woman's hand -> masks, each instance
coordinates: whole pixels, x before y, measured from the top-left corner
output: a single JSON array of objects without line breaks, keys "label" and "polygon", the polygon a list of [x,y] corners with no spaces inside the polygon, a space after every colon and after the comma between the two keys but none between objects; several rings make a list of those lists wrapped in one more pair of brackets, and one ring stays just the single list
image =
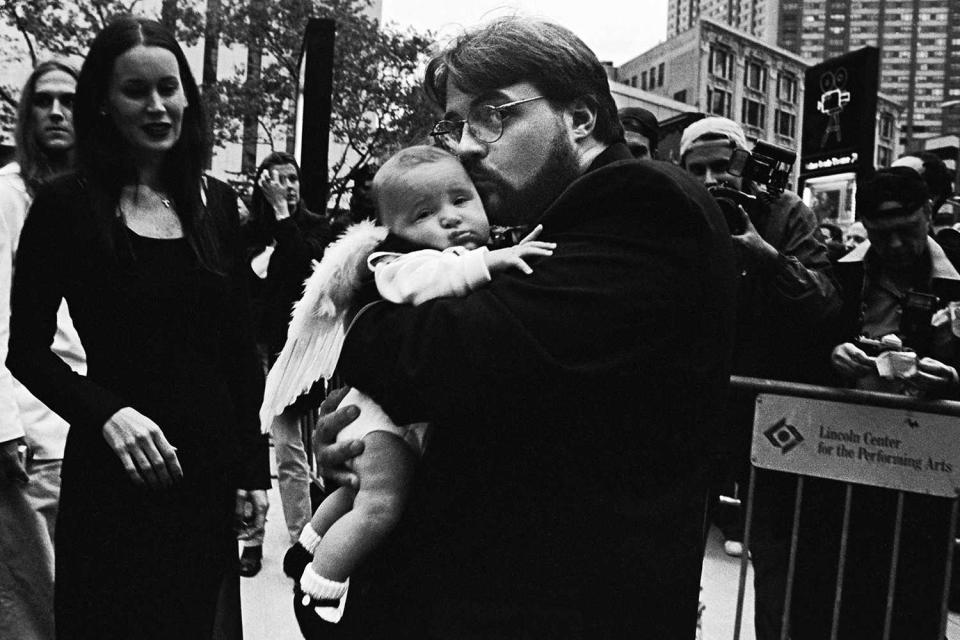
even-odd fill
[{"label": "woman's hand", "polygon": [[103,428],[103,435],[108,444],[118,457],[131,480],[136,484],[141,485],[145,484],[152,488],[170,487],[184,477],[175,449],[166,439],[159,426],[147,417],[130,407],[123,407],[108,419]]},{"label": "woman's hand", "polygon": [[279,182],[279,174],[274,170],[267,170],[262,172],[258,185],[267,201],[273,209],[277,220],[278,221],[288,218],[290,214],[288,204],[286,198],[287,189]]},{"label": "woman's hand", "polygon": [[316,458],[323,477],[338,485],[359,488],[359,477],[349,469],[349,461],[363,452],[364,446],[362,440],[352,440],[336,443],[336,436],[345,427],[356,419],[360,412],[356,406],[350,405],[336,409],[349,390],[349,386],[331,392],[319,407],[319,416],[314,438]]}]

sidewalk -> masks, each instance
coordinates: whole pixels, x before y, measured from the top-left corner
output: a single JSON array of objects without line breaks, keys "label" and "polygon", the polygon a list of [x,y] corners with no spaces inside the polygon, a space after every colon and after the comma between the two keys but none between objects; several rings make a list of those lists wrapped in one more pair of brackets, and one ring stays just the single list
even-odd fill
[{"label": "sidewalk", "polygon": [[[269,494],[270,508],[264,545],[263,569],[255,578],[241,578],[241,592],[245,640],[302,640],[292,610],[292,583],[282,572],[282,558],[289,545],[275,478]],[[701,582],[702,590],[701,598],[706,606],[703,618],[703,640],[729,640],[733,638],[740,560],[726,555],[722,548],[722,539],[715,528],[709,537]],[[747,577],[741,640],[755,640],[753,625],[753,574],[751,569]],[[947,640],[960,640],[960,615],[951,614],[947,632]]]}]

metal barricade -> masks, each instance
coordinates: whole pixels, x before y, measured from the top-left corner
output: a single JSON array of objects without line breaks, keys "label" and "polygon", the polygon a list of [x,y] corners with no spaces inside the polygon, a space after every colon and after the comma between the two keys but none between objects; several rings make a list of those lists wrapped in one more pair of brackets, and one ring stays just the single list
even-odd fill
[{"label": "metal barricade", "polygon": [[[756,393],[756,398],[743,546],[750,550],[758,469],[783,472],[796,476],[796,491],[786,573],[786,585],[780,631],[781,640],[789,638],[805,478],[821,478],[845,483],[844,500],[830,638],[837,639],[844,592],[844,584],[850,531],[853,489],[855,485],[878,487],[896,492],[896,508],[883,629],[884,640],[890,637],[901,542],[905,493],[951,498],[944,581],[940,609],[940,639],[946,636],[948,601],[960,489],[960,402],[948,401],[923,401],[905,396],[825,387],[733,376],[731,386],[741,392]],[[749,553],[741,556],[734,638],[740,639]],[[857,447],[845,444],[865,440],[873,444]]]}]

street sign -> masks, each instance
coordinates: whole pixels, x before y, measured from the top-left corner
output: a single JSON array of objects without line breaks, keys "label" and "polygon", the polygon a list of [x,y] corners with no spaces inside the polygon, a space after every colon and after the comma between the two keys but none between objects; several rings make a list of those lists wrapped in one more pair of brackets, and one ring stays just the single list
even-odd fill
[{"label": "street sign", "polygon": [[955,417],[915,411],[761,393],[757,396],[751,458],[756,467],[859,484],[952,498],[960,495],[960,421]]}]

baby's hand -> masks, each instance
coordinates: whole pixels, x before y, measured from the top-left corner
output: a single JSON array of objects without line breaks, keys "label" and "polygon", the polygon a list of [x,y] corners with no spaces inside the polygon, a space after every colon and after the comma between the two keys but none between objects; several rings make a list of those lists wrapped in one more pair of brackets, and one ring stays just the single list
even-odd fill
[{"label": "baby's hand", "polygon": [[538,241],[534,239],[542,232],[542,225],[537,225],[518,245],[492,251],[485,255],[486,264],[490,273],[497,273],[513,267],[518,269],[527,274],[531,274],[533,269],[525,262],[524,258],[539,256],[551,256],[557,243]]}]

